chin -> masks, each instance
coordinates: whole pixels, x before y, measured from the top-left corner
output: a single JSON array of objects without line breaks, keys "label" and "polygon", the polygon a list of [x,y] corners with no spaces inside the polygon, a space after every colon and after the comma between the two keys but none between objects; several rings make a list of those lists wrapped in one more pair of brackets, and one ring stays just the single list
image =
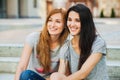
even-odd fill
[{"label": "chin", "polygon": [[78,35],[80,33],[76,31],[77,32],[70,32],[71,35],[74,36]]},{"label": "chin", "polygon": [[75,36],[76,34],[71,33],[72,36]]}]

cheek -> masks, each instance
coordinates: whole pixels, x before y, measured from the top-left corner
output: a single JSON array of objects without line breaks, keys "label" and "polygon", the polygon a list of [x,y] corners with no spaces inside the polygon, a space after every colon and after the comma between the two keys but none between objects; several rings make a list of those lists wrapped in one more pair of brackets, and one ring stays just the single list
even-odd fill
[{"label": "cheek", "polygon": [[70,27],[68,26],[70,26],[70,22],[68,20],[67,25],[67,27],[70,31]]},{"label": "cheek", "polygon": [[61,24],[56,25],[58,26],[58,28],[62,30],[64,27],[64,26],[65,25]]},{"label": "cheek", "polygon": [[67,26],[69,30],[70,22],[67,22]]},{"label": "cheek", "polygon": [[65,27],[60,27],[59,31],[60,30],[62,32],[64,28]]},{"label": "cheek", "polygon": [[68,20],[67,22],[67,26],[69,26],[70,22]]},{"label": "cheek", "polygon": [[79,23],[76,24],[78,28],[81,28],[81,24]]}]

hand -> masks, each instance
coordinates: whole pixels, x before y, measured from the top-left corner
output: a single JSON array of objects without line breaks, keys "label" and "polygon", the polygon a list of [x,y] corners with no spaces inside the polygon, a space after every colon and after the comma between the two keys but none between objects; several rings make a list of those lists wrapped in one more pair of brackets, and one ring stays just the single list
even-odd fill
[{"label": "hand", "polygon": [[46,80],[50,80],[50,78],[46,78]]}]

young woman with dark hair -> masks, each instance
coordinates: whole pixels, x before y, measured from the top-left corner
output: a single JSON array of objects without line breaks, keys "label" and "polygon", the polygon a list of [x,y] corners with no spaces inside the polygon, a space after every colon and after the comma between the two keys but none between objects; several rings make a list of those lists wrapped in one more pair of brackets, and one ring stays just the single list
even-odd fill
[{"label": "young woman with dark hair", "polygon": [[[97,34],[97,33],[91,12],[90,12],[89,8],[82,4],[76,4],[68,9],[66,19],[66,25],[68,28],[70,32],[70,33],[73,37],[71,40],[64,44],[62,48],[61,49],[60,53],[62,53],[60,60],[60,64],[58,72],[52,74],[50,78],[50,80],[109,80],[106,67],[106,46],[105,41],[101,38],[99,34]],[[69,76],[65,76],[66,71],[69,67],[70,71],[71,74]]]}]

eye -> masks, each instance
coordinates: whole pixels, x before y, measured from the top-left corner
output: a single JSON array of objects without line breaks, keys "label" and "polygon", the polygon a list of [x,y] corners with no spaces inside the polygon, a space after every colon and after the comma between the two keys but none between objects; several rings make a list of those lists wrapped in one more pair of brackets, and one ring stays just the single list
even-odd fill
[{"label": "eye", "polygon": [[76,19],[76,22],[80,22],[80,19]]},{"label": "eye", "polygon": [[57,23],[61,23],[61,21],[57,20],[56,21]]},{"label": "eye", "polygon": [[67,21],[72,21],[72,19],[70,18],[68,18]]}]

